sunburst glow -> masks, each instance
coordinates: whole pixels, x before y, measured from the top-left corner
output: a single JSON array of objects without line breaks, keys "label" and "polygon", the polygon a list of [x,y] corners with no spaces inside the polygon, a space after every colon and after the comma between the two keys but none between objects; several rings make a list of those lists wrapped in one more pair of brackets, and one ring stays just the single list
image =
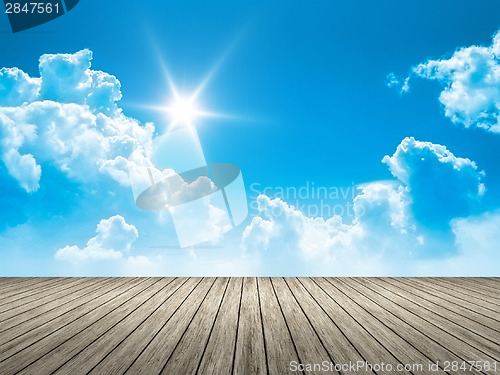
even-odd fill
[{"label": "sunburst glow", "polygon": [[172,103],[172,104],[165,108],[171,117],[171,126],[192,125],[196,118],[203,115],[203,112],[198,110],[196,103],[191,98],[187,99],[177,97]]},{"label": "sunburst glow", "polygon": [[194,91],[194,93],[188,96],[184,96],[180,95],[177,89],[170,78],[168,79],[171,92],[173,97],[169,104],[161,109],[168,114],[170,120],[169,129],[185,126],[192,126],[197,125],[199,118],[204,117],[221,117],[224,115],[206,111],[201,109],[199,103],[197,102],[197,98],[201,90],[204,83]]},{"label": "sunburst glow", "polygon": [[206,76],[202,78],[201,82],[190,91],[186,92],[178,87],[174,82],[156,45],[153,43],[154,48],[160,65],[162,69],[167,86],[170,92],[170,100],[164,100],[162,104],[149,105],[141,104],[140,107],[165,113],[168,119],[167,131],[184,126],[193,127],[200,125],[200,119],[206,117],[229,118],[233,119],[240,118],[232,115],[217,113],[205,110],[198,99],[220,67],[228,52],[225,53],[209,71]]}]

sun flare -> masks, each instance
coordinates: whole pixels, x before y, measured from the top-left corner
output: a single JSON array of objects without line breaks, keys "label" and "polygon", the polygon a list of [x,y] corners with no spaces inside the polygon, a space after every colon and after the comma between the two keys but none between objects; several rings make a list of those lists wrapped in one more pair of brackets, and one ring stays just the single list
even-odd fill
[{"label": "sun flare", "polygon": [[196,118],[203,114],[197,107],[197,106],[193,99],[177,98],[165,109],[169,114],[171,118],[171,126],[174,126],[192,125]]}]

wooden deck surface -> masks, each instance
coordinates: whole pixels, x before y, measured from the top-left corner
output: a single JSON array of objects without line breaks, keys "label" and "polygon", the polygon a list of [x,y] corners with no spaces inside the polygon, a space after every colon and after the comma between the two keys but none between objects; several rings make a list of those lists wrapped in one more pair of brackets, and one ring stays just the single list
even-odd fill
[{"label": "wooden deck surface", "polygon": [[500,279],[496,278],[0,278],[0,374],[107,374],[215,374],[417,374],[500,374]]}]

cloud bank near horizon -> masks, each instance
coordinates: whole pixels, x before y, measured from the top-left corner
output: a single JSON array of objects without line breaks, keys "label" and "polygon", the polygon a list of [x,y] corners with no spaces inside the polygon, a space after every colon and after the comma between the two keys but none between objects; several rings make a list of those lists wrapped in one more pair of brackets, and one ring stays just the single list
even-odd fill
[{"label": "cloud bank near horizon", "polygon": [[74,263],[78,263],[93,260],[114,260],[122,258],[124,254],[129,252],[132,244],[138,237],[138,232],[135,226],[126,223],[125,219],[121,215],[116,215],[106,219],[101,220],[96,229],[96,236],[90,239],[85,247],[81,248],[74,245],[70,246],[66,246],[56,252],[55,257],[57,260],[68,261]]},{"label": "cloud bank near horizon", "polygon": [[[325,219],[321,217],[311,218],[278,198],[272,199],[264,195],[258,196],[258,214],[244,230],[240,247],[250,256],[254,255],[264,260],[278,262],[288,257],[294,257],[298,268],[303,261],[325,263],[340,271],[348,270],[352,273],[379,274],[380,269],[393,274],[396,270],[395,266],[403,263],[410,272],[416,272],[417,265],[438,263],[467,254],[474,253],[473,241],[474,233],[483,231],[496,238],[493,228],[484,221],[469,217],[472,207],[478,204],[485,190],[482,180],[484,176],[473,161],[453,155],[445,146],[418,141],[413,138],[405,138],[392,156],[384,156],[383,161],[397,180],[392,183],[373,182],[365,185],[353,201],[355,217],[352,224],[346,224],[339,215]],[[483,252],[500,256],[494,249],[494,242],[488,243],[483,242],[484,246]],[[370,270],[365,267],[367,262],[377,264],[376,270]]]}]

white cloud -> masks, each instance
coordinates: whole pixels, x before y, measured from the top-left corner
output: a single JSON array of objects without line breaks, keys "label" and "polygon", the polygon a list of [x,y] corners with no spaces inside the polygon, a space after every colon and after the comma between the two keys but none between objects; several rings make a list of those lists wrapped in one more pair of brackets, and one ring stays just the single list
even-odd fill
[{"label": "white cloud", "polygon": [[104,72],[91,70],[92,52],[86,49],[73,54],[46,54],[41,56],[39,65],[41,78],[40,96],[44,99],[65,103],[75,103],[83,105],[87,105],[92,109],[102,112],[112,112],[118,110],[116,106],[115,102],[121,99],[120,84],[116,77]]},{"label": "white cloud", "polygon": [[388,74],[386,78],[388,87],[394,87],[399,88],[400,92],[400,93],[404,93],[408,91],[409,91],[409,77],[405,78],[405,79],[402,84],[393,72],[392,72]]},{"label": "white cloud", "polygon": [[354,198],[354,210],[356,217],[355,221],[373,227],[390,227],[403,232],[410,227],[409,220],[409,204],[411,200],[407,189],[396,184],[380,183],[375,182],[368,184],[362,188],[362,193]]},{"label": "white cloud", "polygon": [[19,182],[20,186],[28,192],[36,191],[39,187],[39,182],[41,175],[41,167],[36,162],[32,154],[27,154],[21,155],[16,149],[11,149],[4,152],[2,159],[6,165],[8,170],[12,177],[13,177]]},{"label": "white cloud", "polygon": [[467,158],[456,157],[444,146],[427,142],[420,142],[412,138],[405,138],[401,143],[392,157],[385,156],[382,161],[387,164],[392,174],[402,182],[408,189],[412,198],[413,211],[417,219],[423,223],[448,225],[449,221],[454,217],[467,216],[470,212],[472,207],[478,203],[485,190],[485,185],[481,182],[485,172],[479,171],[475,163]]},{"label": "white cloud", "polygon": [[40,78],[32,78],[18,68],[0,68],[0,105],[5,106],[14,106],[21,105],[26,102],[33,102],[38,96],[41,82]]},{"label": "white cloud", "polygon": [[386,78],[387,80],[387,86],[389,87],[398,86],[400,83],[395,74],[391,72],[391,73],[388,74]]},{"label": "white cloud", "polygon": [[[31,193],[42,190],[37,197],[45,203],[49,215],[67,202],[43,200],[49,194],[56,198],[61,188],[61,197],[70,196],[64,189],[72,189],[71,196],[78,194],[79,198],[91,205],[105,194],[112,193],[118,188],[113,180],[124,186],[131,186],[135,202],[139,207],[156,210],[166,210],[165,191],[167,196],[170,212],[180,243],[189,245],[203,241],[219,241],[224,233],[233,228],[221,194],[211,194],[215,189],[210,179],[202,176],[194,181],[185,181],[172,170],[158,170],[152,162],[154,127],[151,123],[141,125],[138,121],[123,114],[117,103],[121,99],[120,84],[117,78],[107,73],[91,69],[92,51],[83,50],[73,54],[54,54],[41,56],[39,66],[40,78],[32,78],[17,68],[0,70],[0,158],[9,173],[26,192]],[[83,251],[77,247],[68,246],[59,253],[78,258],[119,257],[121,252],[101,247],[88,247]],[[157,181],[163,181],[162,188],[147,192],[152,185],[152,175]]]},{"label": "white cloud", "polygon": [[208,177],[204,176],[199,177],[191,183],[186,182],[181,176],[172,171],[172,174],[165,179],[164,183],[169,202],[172,205],[177,205],[211,194],[213,191],[214,186],[212,181]]},{"label": "white cloud", "polygon": [[500,30],[494,35],[492,44],[488,47],[480,46],[471,46],[458,49],[449,59],[429,60],[413,68],[413,72],[419,77],[436,80],[444,86],[439,98],[445,109],[445,115],[454,122],[462,124],[466,127],[475,126],[500,134]]},{"label": "white cloud", "polygon": [[457,219],[452,221],[452,225],[455,244],[457,251],[444,259],[429,261],[425,260],[415,265],[414,273],[442,276],[465,276],[498,277],[498,264],[500,264],[500,249],[498,245],[500,242],[500,211],[487,212],[480,215]]},{"label": "white cloud", "polygon": [[55,259],[76,263],[91,260],[101,260],[118,259],[122,257],[124,253],[128,252],[132,244],[138,237],[138,232],[135,226],[127,224],[122,216],[116,214],[115,216],[101,220],[96,229],[96,236],[90,239],[85,247],[81,248],[77,246],[67,246],[57,251],[55,255]]},{"label": "white cloud", "polygon": [[[466,215],[471,204],[477,201],[484,191],[481,179],[483,175],[471,160],[456,157],[443,146],[430,143],[417,141],[412,138],[404,138],[392,157],[386,156],[383,161],[399,181],[370,183],[363,186],[360,194],[355,197],[353,202],[355,217],[352,224],[345,224],[340,216],[335,216],[327,219],[310,217],[279,199],[271,199],[264,195],[258,196],[258,214],[244,230],[241,246],[248,254],[255,254],[259,257],[280,257],[293,265],[293,258],[327,264],[338,272],[350,271],[358,275],[361,268],[371,275],[370,268],[365,268],[364,262],[374,262],[382,273],[391,266],[404,264],[406,268],[424,259],[444,257],[457,252],[452,240],[445,242],[451,232],[450,221],[455,218]],[[295,266],[302,267],[299,261]]]},{"label": "white cloud", "polygon": [[250,225],[245,228],[242,239],[242,248],[248,253],[258,254],[262,251],[268,252],[270,258],[277,255],[294,256],[307,260],[341,261],[350,264],[361,261],[361,255],[372,253],[376,242],[385,241],[385,252],[396,251],[395,247],[387,246],[389,240],[396,245],[400,245],[406,240],[407,247],[413,247],[417,242],[413,233],[414,229],[408,222],[408,214],[406,210],[408,204],[405,189],[392,184],[372,183],[363,187],[362,192],[354,200],[354,206],[355,218],[352,224],[345,224],[340,216],[336,215],[327,219],[320,217],[315,218],[309,217],[302,212],[278,198],[272,199],[264,195],[257,197],[259,216],[254,217]]},{"label": "white cloud", "polygon": [[2,139],[0,146],[0,155],[9,172],[27,192],[32,192],[38,189],[43,170],[43,163],[54,165],[70,178],[81,182],[96,181],[105,174],[123,185],[128,185],[128,167],[124,162],[134,150],[140,150],[146,154],[151,151],[154,128],[152,124],[141,125],[137,121],[122,114],[115,102],[121,99],[120,83],[115,77],[103,72],[90,70],[92,54],[88,49],[72,54],[43,55],[40,59],[40,78],[31,78],[17,68],[0,70],[0,132]]},{"label": "white cloud", "polygon": [[454,220],[452,224],[453,230],[455,234],[457,244],[462,251],[468,253],[468,252],[475,253],[491,254],[495,253],[500,257],[500,249],[498,245],[500,242],[500,211],[495,212],[489,212],[476,216]]}]

